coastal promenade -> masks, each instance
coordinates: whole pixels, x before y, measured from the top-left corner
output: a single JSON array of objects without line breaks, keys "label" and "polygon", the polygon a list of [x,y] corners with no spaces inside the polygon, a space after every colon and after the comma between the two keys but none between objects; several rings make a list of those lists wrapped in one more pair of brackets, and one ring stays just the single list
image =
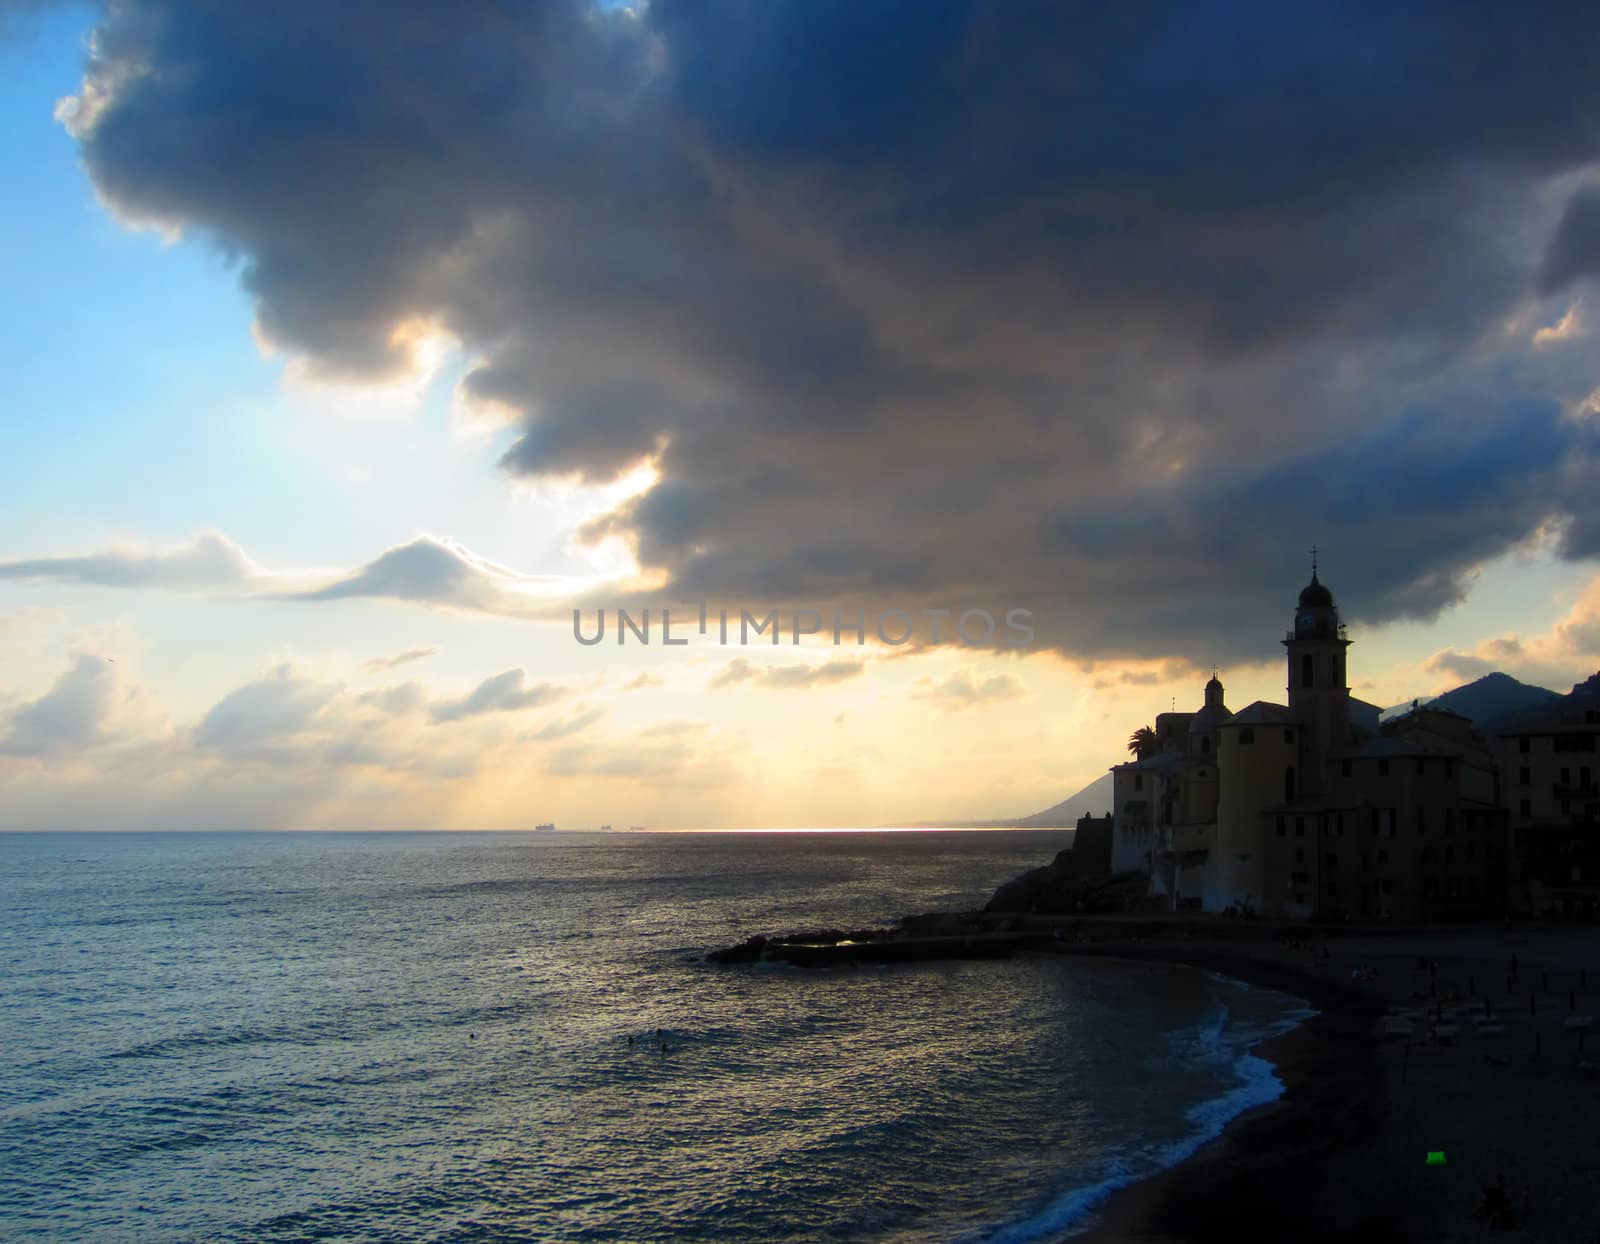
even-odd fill
[{"label": "coastal promenade", "polygon": [[[1085,1240],[1092,1242],[1464,1241],[1485,1239],[1593,1244],[1600,1239],[1600,1034],[1588,1025],[1600,1017],[1600,929],[1539,926],[1330,927],[1139,916],[1056,917],[977,915],[912,917],[874,950],[868,933],[855,933],[830,962],[912,960],[1014,953],[1108,956],[1197,967],[1304,998],[1319,1014],[1257,1051],[1273,1063],[1286,1090],[1278,1101],[1238,1118],[1220,1139],[1164,1175],[1114,1194]],[[1511,1211],[1496,1228],[1477,1215],[1486,1188],[1503,1183]],[[795,962],[830,963],[824,938],[814,938]]]}]

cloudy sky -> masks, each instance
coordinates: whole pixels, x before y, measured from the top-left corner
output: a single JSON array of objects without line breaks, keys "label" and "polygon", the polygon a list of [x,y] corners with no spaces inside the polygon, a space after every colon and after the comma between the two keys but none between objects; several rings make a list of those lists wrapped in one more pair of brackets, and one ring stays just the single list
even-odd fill
[{"label": "cloudy sky", "polygon": [[[1354,636],[1353,689],[1382,704],[1440,691],[1494,668],[1561,690],[1600,667],[1600,26],[1591,6],[1042,4],[809,0],[288,5],[118,0],[101,6],[0,3],[0,331],[6,344],[0,470],[0,828],[852,825],[1027,813],[1058,800],[1114,763],[1130,730],[1171,705],[1193,708],[1215,663],[1234,706],[1283,695],[1279,645],[1314,544]],[[1032,644],[873,643],[578,645],[569,611],[705,601],[735,610],[1031,610]]]}]

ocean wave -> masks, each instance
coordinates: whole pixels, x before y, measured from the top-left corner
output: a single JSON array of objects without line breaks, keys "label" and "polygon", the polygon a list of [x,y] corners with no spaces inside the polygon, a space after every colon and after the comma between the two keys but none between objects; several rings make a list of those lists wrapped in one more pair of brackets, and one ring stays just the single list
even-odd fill
[{"label": "ocean wave", "polygon": [[1244,1019],[1218,995],[1215,1006],[1200,1023],[1172,1034],[1171,1043],[1197,1061],[1226,1068],[1236,1082],[1227,1091],[1194,1104],[1184,1114],[1190,1130],[1180,1139],[1114,1151],[1103,1163],[1094,1182],[1069,1190],[1049,1202],[1042,1210],[994,1229],[964,1237],[958,1244],[1030,1244],[1080,1233],[1093,1226],[1098,1212],[1117,1191],[1160,1174],[1182,1163],[1219,1136],[1235,1119],[1282,1096],[1283,1085],[1270,1061],[1253,1052],[1260,1044],[1287,1033],[1318,1013],[1300,1000],[1209,971],[1203,975],[1220,988],[1264,999],[1275,996],[1291,1006],[1271,1017]]}]

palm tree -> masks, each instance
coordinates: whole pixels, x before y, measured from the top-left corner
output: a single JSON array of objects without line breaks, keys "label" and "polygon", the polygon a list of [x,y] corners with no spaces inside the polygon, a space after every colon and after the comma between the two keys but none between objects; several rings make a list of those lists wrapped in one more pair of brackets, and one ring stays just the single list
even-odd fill
[{"label": "palm tree", "polygon": [[1136,730],[1130,737],[1127,744],[1128,750],[1136,759],[1143,759],[1151,755],[1155,752],[1158,740],[1154,730],[1147,725]]}]

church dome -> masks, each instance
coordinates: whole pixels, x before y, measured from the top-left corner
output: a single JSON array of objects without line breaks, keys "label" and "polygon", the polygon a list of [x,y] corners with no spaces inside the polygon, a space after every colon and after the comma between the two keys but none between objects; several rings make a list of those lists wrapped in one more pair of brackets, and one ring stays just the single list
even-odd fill
[{"label": "church dome", "polygon": [[1301,592],[1299,598],[1299,605],[1300,609],[1319,608],[1332,608],[1334,604],[1332,594],[1326,586],[1322,585],[1314,571],[1311,581]]}]

